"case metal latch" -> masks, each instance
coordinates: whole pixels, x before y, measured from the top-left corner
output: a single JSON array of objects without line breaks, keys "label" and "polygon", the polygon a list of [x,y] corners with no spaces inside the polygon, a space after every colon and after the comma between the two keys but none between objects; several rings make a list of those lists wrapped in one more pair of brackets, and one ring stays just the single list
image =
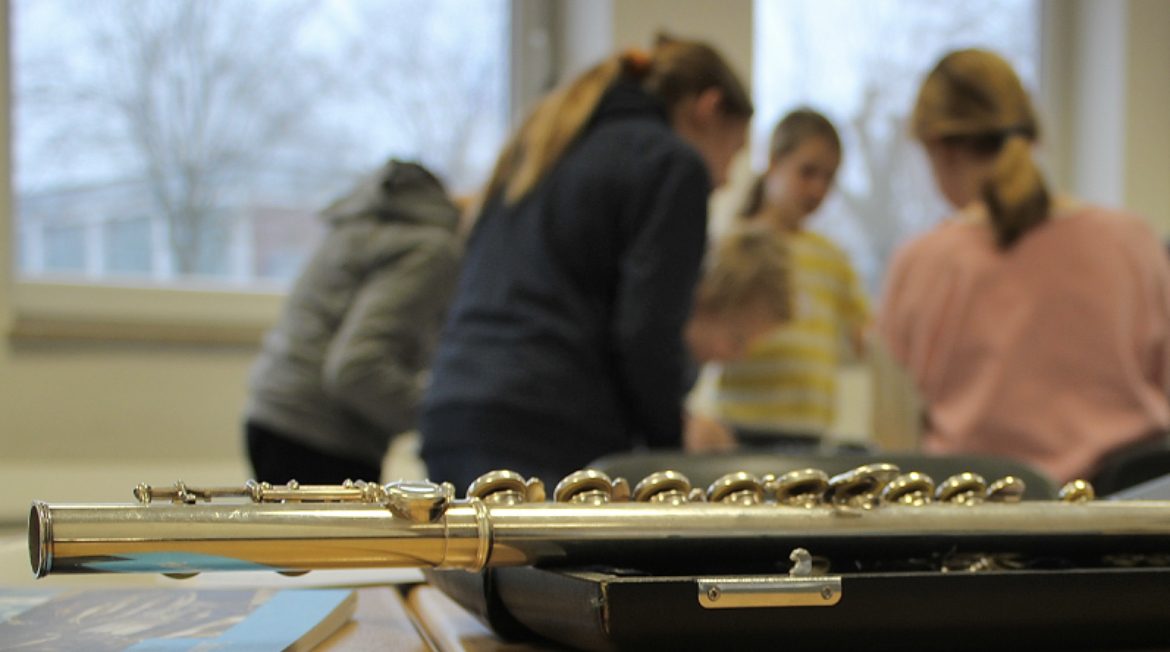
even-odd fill
[{"label": "case metal latch", "polygon": [[841,598],[841,578],[833,576],[807,577],[773,576],[736,576],[728,577],[698,578],[697,582],[698,600],[702,607],[708,609],[729,609],[766,607],[831,606],[837,604]]}]

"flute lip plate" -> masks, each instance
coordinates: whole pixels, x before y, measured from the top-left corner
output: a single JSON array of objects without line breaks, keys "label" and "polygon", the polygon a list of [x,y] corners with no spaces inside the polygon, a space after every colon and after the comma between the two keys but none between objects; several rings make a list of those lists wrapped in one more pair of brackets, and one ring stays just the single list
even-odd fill
[{"label": "flute lip plate", "polygon": [[41,501],[34,501],[31,505],[28,522],[28,543],[31,568],[36,578],[45,577],[51,569],[52,561],[51,547],[52,529],[51,512],[48,505]]}]

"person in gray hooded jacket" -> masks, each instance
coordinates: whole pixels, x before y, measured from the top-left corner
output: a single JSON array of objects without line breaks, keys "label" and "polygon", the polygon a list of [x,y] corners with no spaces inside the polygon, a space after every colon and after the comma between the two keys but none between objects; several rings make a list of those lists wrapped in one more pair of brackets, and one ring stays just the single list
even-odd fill
[{"label": "person in gray hooded jacket", "polygon": [[417,164],[392,160],[322,212],[329,230],[293,287],[278,323],[267,335],[252,373],[245,428],[248,454],[257,480],[276,483],[335,484],[347,479],[380,481],[381,462],[394,435],[414,428],[424,374],[458,274],[459,240],[456,234],[459,212],[436,177]]}]

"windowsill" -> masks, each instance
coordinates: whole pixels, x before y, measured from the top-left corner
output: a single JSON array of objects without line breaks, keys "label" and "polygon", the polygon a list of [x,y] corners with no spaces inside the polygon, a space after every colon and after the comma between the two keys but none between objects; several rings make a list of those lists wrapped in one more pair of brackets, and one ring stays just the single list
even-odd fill
[{"label": "windowsill", "polygon": [[56,341],[157,342],[199,344],[257,344],[264,332],[275,322],[285,295],[277,291],[185,286],[120,286],[34,281],[18,281],[12,285],[13,321],[9,337],[21,341]]}]

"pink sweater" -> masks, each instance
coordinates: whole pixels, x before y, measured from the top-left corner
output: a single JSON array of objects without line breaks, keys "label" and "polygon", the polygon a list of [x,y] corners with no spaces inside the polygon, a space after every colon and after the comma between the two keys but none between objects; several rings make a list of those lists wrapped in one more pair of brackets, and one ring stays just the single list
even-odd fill
[{"label": "pink sweater", "polygon": [[1059,482],[1092,474],[1102,454],[1170,428],[1170,259],[1149,226],[1136,217],[1093,207],[1082,207],[1044,223],[1005,252],[996,249],[989,225],[970,219],[952,219],[900,250],[890,270],[878,327],[895,358],[910,371],[928,408],[928,427],[922,446],[926,452],[1000,455],[1027,461]]}]

